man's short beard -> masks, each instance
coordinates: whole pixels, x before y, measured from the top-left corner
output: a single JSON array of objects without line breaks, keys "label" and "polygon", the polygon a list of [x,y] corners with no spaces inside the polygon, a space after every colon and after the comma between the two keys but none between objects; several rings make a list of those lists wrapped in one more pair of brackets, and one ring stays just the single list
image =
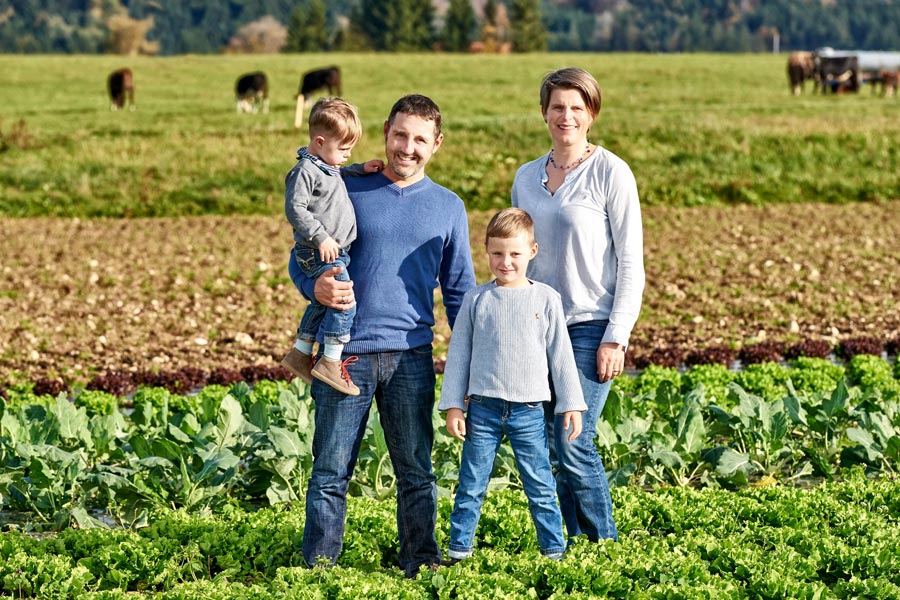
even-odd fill
[{"label": "man's short beard", "polygon": [[403,179],[406,179],[419,173],[423,168],[420,157],[416,156],[416,162],[412,164],[403,166],[398,168],[393,161],[389,161],[389,165],[394,174]]}]

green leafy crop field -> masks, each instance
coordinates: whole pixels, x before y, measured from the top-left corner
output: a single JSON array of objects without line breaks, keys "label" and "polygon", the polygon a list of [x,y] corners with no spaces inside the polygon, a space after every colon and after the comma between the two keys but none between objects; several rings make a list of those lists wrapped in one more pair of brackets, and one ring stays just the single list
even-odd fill
[{"label": "green leafy crop field", "polygon": [[[0,56],[4,84],[0,90],[0,216],[169,216],[211,214],[279,214],[282,204],[282,181],[304,136],[293,127],[294,97],[304,70],[335,63],[343,70],[343,95],[359,107],[366,131],[354,157],[361,160],[380,155],[382,123],[394,99],[412,91],[433,96],[444,112],[446,142],[429,171],[435,180],[456,190],[472,209],[496,208],[508,203],[508,189],[518,165],[548,150],[548,139],[538,110],[538,86],[543,75],[554,68],[577,64],[597,75],[603,89],[604,107],[591,139],[621,155],[635,169],[644,205],[690,206],[715,204],[823,201],[840,203],[900,197],[898,145],[900,102],[868,94],[789,96],[783,55],[725,55],[545,54],[502,56],[422,54],[334,54],[326,55],[191,56],[167,58],[91,56]],[[233,92],[239,74],[262,69],[270,78],[271,112],[267,115],[235,114]],[[109,113],[105,85],[107,73],[126,64],[135,71],[138,110]]]}]

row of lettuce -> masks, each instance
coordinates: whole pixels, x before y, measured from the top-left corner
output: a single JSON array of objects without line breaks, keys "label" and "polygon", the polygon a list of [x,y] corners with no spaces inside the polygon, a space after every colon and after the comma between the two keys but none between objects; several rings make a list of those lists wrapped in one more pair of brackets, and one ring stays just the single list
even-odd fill
[{"label": "row of lettuce", "polygon": [[[41,540],[16,531],[0,535],[0,596],[27,598],[265,600],[280,598],[490,599],[497,598],[739,599],[750,598],[807,599],[897,599],[900,595],[900,485],[894,477],[867,478],[859,468],[848,471],[842,480],[808,489],[777,485],[731,492],[719,489],[665,488],[649,491],[633,486],[612,489],[620,541],[592,544],[578,539],[561,562],[540,557],[523,492],[511,489],[488,493],[476,537],[476,555],[454,566],[422,570],[416,580],[405,579],[398,568],[394,501],[350,498],[344,549],[336,569],[303,568],[300,553],[304,515],[303,502],[248,511],[235,507],[215,514],[179,510],[158,512],[149,526],[139,529],[69,529]],[[438,543],[446,547],[451,499],[439,498]]]},{"label": "row of lettuce", "polygon": [[[691,350],[675,346],[666,346],[654,348],[643,354],[626,354],[626,366],[632,370],[642,370],[650,366],[691,369],[697,366],[720,365],[737,370],[762,363],[795,363],[800,359],[826,359],[848,363],[858,355],[882,356],[893,361],[900,352],[900,336],[887,340],[866,336],[843,339],[835,345],[825,339],[807,338],[791,344],[776,340],[769,340],[743,346],[738,349],[723,345],[715,345]],[[128,397],[141,387],[161,387],[175,394],[186,394],[209,385],[229,386],[242,381],[251,385],[264,380],[275,381],[286,380],[293,376],[286,368],[277,364],[256,363],[238,369],[219,366],[209,371],[194,365],[189,365],[167,370],[155,369],[113,369],[98,373],[85,383],[72,382],[56,377],[23,378],[27,383],[0,385],[0,400],[13,401],[25,390],[39,396],[48,395],[54,397],[62,393],[75,397],[83,390],[104,392],[120,397]],[[435,359],[435,371],[442,374],[446,361]]]},{"label": "row of lettuce", "polygon": [[[36,396],[24,387],[0,405],[0,509],[22,513],[31,528],[54,528],[144,524],[155,509],[222,510],[226,507],[300,502],[311,470],[314,405],[304,384],[297,379],[290,383],[269,381],[205,387],[196,395],[176,395],[162,388],[141,388],[127,400],[129,408],[119,409],[126,399],[90,389],[75,396]],[[740,487],[784,481],[832,479],[848,466],[861,465],[870,473],[894,473],[900,463],[900,385],[890,365],[879,357],[859,355],[843,366],[821,359],[799,359],[790,367],[772,363],[753,364],[738,374],[718,365],[700,365],[683,372],[671,368],[649,367],[637,376],[617,378],[597,430],[596,440],[613,485]],[[353,495],[384,499],[394,495],[395,481],[381,426],[373,409],[350,490]],[[441,414],[435,412],[434,466],[441,496],[451,497],[456,485],[461,444],[444,432]],[[504,443],[495,462],[492,488],[520,487],[511,449]]]}]

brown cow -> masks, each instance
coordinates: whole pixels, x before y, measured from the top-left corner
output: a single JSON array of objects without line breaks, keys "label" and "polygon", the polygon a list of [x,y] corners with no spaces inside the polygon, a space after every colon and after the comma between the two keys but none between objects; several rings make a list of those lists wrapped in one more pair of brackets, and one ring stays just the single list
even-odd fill
[{"label": "brown cow", "polygon": [[[816,71],[813,53],[804,51],[791,52],[788,58],[787,72],[791,89],[793,95],[798,95],[803,91],[804,83],[807,79],[815,79]],[[814,89],[818,87],[817,84]]]},{"label": "brown cow", "polygon": [[116,111],[124,108],[127,96],[129,110],[133,111],[136,107],[134,101],[135,87],[133,73],[129,68],[122,68],[111,73],[108,77],[108,88],[110,99],[110,111]]},{"label": "brown cow", "polygon": [[887,97],[892,97],[896,94],[897,88],[900,83],[900,71],[889,71],[883,70],[880,75],[882,86],[882,94]]}]

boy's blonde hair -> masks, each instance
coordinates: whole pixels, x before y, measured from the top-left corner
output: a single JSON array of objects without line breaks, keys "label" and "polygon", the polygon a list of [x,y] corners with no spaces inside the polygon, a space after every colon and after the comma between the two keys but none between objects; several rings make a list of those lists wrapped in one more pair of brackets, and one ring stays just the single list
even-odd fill
[{"label": "boy's blonde hair", "polygon": [[557,70],[546,75],[543,80],[540,92],[540,98],[542,111],[545,115],[549,107],[550,98],[553,91],[557,89],[574,89],[578,91],[591,115],[592,119],[596,119],[601,109],[601,92],[599,84],[593,76],[585,70],[575,67],[570,67]]},{"label": "boy's blonde hair", "polygon": [[487,226],[485,240],[486,245],[490,238],[508,239],[516,237],[525,232],[529,245],[535,243],[533,220],[527,212],[520,208],[513,207],[502,210],[494,215]]},{"label": "boy's blonde hair", "polygon": [[312,107],[308,120],[309,133],[311,139],[318,135],[337,137],[341,143],[354,144],[359,141],[362,133],[362,128],[356,107],[340,98],[331,97],[318,100]]}]

